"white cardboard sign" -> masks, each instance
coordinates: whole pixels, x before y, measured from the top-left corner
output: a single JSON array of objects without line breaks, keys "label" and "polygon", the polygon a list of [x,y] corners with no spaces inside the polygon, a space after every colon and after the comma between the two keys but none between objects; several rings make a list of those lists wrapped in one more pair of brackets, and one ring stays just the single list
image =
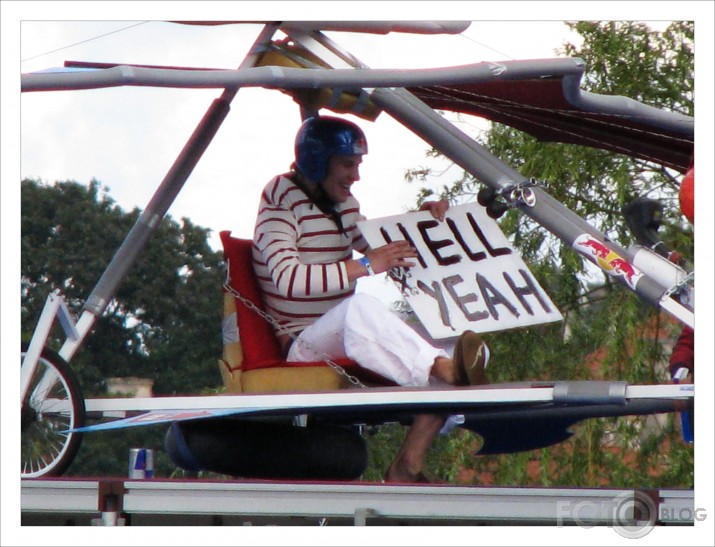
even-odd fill
[{"label": "white cardboard sign", "polygon": [[478,332],[490,332],[563,320],[562,315],[532,275],[519,255],[513,248],[494,220],[487,215],[485,209],[477,204],[449,207],[444,221],[438,221],[427,211],[409,213],[358,222],[359,228],[372,248],[380,247],[390,241],[407,240],[416,248],[419,256],[415,267],[394,269],[387,274],[395,283],[433,339],[453,338],[468,329]]}]

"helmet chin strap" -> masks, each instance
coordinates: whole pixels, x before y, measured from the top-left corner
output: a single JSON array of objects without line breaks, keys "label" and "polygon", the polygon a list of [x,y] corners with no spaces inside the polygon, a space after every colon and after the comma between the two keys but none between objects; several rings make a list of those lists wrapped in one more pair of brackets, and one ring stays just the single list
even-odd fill
[{"label": "helmet chin strap", "polygon": [[295,165],[291,166],[293,170],[289,177],[298,187],[302,189],[314,205],[318,207],[320,211],[329,216],[335,223],[342,234],[347,236],[342,221],[340,213],[335,208],[337,204],[325,191],[321,183],[317,183],[309,179],[298,170]]}]

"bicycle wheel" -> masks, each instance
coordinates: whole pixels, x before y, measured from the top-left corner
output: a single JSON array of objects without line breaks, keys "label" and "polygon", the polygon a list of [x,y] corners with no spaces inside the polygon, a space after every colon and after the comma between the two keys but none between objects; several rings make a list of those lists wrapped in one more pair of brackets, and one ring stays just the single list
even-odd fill
[{"label": "bicycle wheel", "polygon": [[[45,476],[58,476],[64,473],[72,462],[81,444],[82,434],[69,431],[85,424],[85,404],[78,380],[66,361],[52,350],[44,349],[31,378],[27,394],[21,406],[21,478],[33,478]],[[23,360],[29,346],[23,343],[22,350]]]}]

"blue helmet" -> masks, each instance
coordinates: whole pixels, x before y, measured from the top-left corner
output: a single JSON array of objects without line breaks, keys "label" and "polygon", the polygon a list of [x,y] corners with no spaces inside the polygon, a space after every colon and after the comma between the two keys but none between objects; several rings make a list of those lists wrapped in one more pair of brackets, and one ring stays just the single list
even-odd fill
[{"label": "blue helmet", "polygon": [[317,183],[322,183],[327,174],[328,161],[332,155],[361,155],[367,153],[367,144],[365,136],[361,129],[353,123],[336,117],[311,117],[304,121],[297,134],[295,144],[295,162],[299,171],[309,179]]}]

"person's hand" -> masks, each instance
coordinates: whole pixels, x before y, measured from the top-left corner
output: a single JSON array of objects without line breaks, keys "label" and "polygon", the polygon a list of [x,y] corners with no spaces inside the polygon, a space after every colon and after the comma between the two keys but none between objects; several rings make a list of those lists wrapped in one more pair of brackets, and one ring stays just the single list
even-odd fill
[{"label": "person's hand", "polygon": [[432,216],[439,221],[443,221],[445,217],[446,212],[449,208],[449,204],[448,200],[444,198],[438,201],[433,201],[425,202],[420,206],[419,210],[423,211],[427,210],[431,212]]},{"label": "person's hand", "polygon": [[366,255],[375,273],[382,273],[397,267],[404,267],[408,268],[417,264],[409,259],[418,257],[416,249],[410,245],[408,241],[401,240],[391,242],[383,246],[368,251]]}]

